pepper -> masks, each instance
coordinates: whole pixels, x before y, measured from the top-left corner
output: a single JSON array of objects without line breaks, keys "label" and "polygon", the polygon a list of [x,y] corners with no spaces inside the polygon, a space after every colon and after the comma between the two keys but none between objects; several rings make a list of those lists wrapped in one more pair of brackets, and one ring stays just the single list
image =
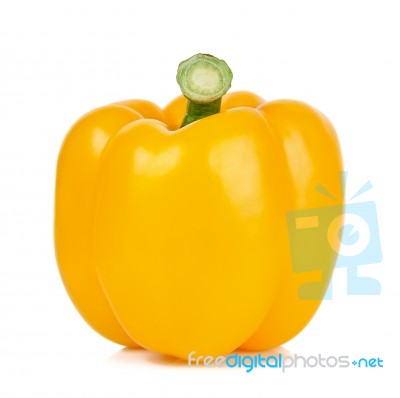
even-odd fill
[{"label": "pepper", "polygon": [[[334,128],[327,118],[315,108],[299,101],[283,100],[268,102],[253,93],[239,92],[224,95],[231,85],[232,72],[225,62],[207,54],[197,54],[179,65],[177,79],[183,93],[163,109],[148,101],[128,100],[96,109],[84,116],[70,129],[60,151],[57,170],[55,209],[55,243],[58,266],[67,291],[81,315],[97,332],[116,343],[133,347],[138,346],[185,359],[192,350],[199,355],[224,355],[240,347],[250,350],[263,350],[281,345],[295,336],[306,326],[320,305],[334,267],[335,254],[324,261],[319,272],[298,272],[293,268],[286,216],[289,211],[330,206],[330,199],[315,190],[316,184],[327,183],[340,208],[344,203],[339,174],[343,169],[339,144]],[[302,298],[299,291],[304,284],[318,282],[320,295],[309,299]]]}]

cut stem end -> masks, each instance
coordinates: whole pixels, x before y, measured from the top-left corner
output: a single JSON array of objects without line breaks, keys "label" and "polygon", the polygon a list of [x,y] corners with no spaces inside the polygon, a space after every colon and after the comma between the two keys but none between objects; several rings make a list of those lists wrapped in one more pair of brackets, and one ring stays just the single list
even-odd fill
[{"label": "cut stem end", "polygon": [[197,54],[180,63],[178,68],[177,77],[177,81],[183,94],[188,100],[188,110],[182,125],[185,125],[204,117],[213,114],[218,113],[220,109],[221,97],[229,90],[233,76],[232,72],[226,62],[208,54]]}]

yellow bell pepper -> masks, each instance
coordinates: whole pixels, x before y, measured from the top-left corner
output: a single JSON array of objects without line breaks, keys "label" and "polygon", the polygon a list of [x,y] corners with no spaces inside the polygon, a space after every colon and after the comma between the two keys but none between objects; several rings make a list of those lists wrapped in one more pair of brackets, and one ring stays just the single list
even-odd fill
[{"label": "yellow bell pepper", "polygon": [[[324,277],[315,272],[293,272],[286,217],[288,211],[329,206],[329,199],[314,190],[318,183],[327,183],[331,193],[343,203],[339,173],[342,169],[340,148],[333,126],[321,112],[301,102],[285,100],[269,102],[247,91],[224,95],[233,76],[225,63],[209,55],[199,54],[180,64],[178,79],[184,95],[176,98],[164,110],[149,101],[129,100],[99,108],[82,117],[70,130],[60,151],[57,171],[55,213],[55,242],[58,265],[66,288],[77,309],[89,324],[103,336],[122,345],[133,346],[138,345],[158,352],[183,358],[193,351],[198,355],[224,355],[240,347],[252,350],[263,350],[283,344],[301,331],[310,320],[319,306],[334,266],[334,255],[323,267]],[[321,297],[307,300],[298,296],[300,285],[321,280]]]}]

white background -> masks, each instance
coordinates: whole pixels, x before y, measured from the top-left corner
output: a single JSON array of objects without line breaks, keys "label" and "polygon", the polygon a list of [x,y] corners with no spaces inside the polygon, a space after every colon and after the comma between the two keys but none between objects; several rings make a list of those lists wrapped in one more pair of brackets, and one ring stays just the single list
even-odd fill
[{"label": "white background", "polygon": [[[65,397],[218,396],[321,396],[395,396],[399,391],[399,297],[399,182],[400,2],[385,0],[353,0],[197,1],[149,0],[135,1],[1,0],[0,9],[0,397]],[[190,369],[183,365],[143,351],[128,352],[98,336],[81,319],[69,300],[59,277],[54,256],[52,237],[54,182],[57,154],[66,131],[80,115],[97,106],[128,98],[150,99],[163,106],[179,93],[175,78],[177,63],[198,52],[210,53],[228,61],[234,72],[233,90],[248,89],[267,99],[286,98],[301,99],[323,110],[336,126],[341,141],[346,168],[349,172],[349,192],[354,192],[369,178],[375,188],[359,200],[376,200],[384,259],[382,263],[360,268],[360,273],[377,278],[382,283],[382,295],[377,297],[350,297],[346,295],[346,273],[339,268],[334,275],[334,300],[325,303],[306,330],[284,347],[291,352],[301,354],[348,355],[352,357],[381,357],[384,361],[383,369],[289,369],[285,375],[276,370],[255,370],[247,375],[242,369]]]}]

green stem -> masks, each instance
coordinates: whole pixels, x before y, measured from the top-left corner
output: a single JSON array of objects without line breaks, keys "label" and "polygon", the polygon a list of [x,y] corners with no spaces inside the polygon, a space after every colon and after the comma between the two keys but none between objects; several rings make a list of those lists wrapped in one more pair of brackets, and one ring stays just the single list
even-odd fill
[{"label": "green stem", "polygon": [[198,104],[188,100],[187,105],[187,110],[182,123],[181,128],[191,123],[200,119],[220,112],[221,102],[221,98],[218,99],[209,103],[205,104]]},{"label": "green stem", "polygon": [[208,116],[219,113],[221,104],[221,98],[230,88],[233,75],[231,70],[226,62],[208,54],[197,54],[180,63],[178,68],[177,81],[181,89],[183,94],[188,100],[187,112],[182,123],[181,127]]}]

